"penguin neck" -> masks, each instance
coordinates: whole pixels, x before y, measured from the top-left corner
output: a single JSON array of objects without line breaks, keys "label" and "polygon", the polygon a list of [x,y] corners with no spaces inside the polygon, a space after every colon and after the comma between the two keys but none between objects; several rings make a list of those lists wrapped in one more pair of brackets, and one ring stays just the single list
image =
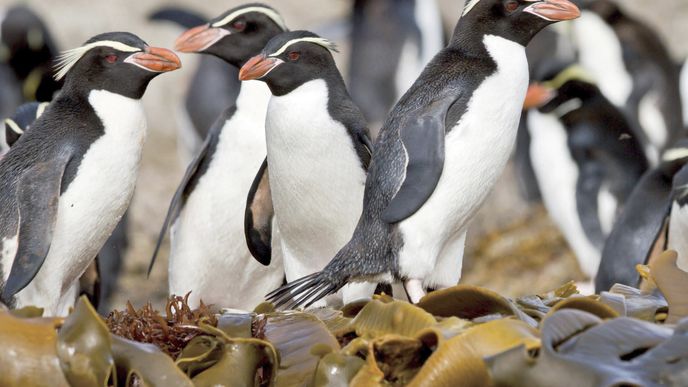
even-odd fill
[{"label": "penguin neck", "polygon": [[73,97],[87,99],[92,91],[97,90],[102,90],[121,95],[125,97],[137,100],[141,99],[147,87],[148,82],[144,82],[142,85],[120,84],[119,86],[115,85],[116,90],[111,89],[112,84],[108,85],[101,83],[93,82],[77,77],[68,77],[65,80],[64,85],[60,94],[69,95]]}]

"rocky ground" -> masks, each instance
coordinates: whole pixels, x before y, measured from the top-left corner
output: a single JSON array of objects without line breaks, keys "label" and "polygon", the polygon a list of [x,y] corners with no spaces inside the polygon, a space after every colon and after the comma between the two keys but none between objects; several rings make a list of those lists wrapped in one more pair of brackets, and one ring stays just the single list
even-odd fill
[{"label": "rocky ground", "polygon": [[[513,175],[509,168],[475,223],[469,238],[462,282],[489,287],[505,295],[531,294],[552,288],[570,279],[582,280],[574,258],[542,209],[530,207],[520,200]],[[137,306],[150,299],[159,304],[166,294],[166,249],[150,278],[146,279],[145,270],[169,201],[183,171],[176,154],[176,113],[197,59],[192,55],[182,55],[184,69],[162,76],[151,84],[144,99],[149,122],[149,132],[138,186],[132,207],[130,229],[131,247],[126,257],[125,271],[113,306],[121,307],[128,298]],[[99,32],[124,30],[136,33],[150,44],[170,47],[181,30],[173,25],[148,23],[145,15],[170,2],[162,0],[126,0],[110,1],[72,0],[34,0],[23,2],[36,9],[46,20],[61,48],[73,48]],[[688,54],[685,38],[688,34],[688,0],[623,0],[623,6],[630,12],[652,25],[669,44],[677,61]],[[325,26],[342,20],[350,5],[349,0],[264,0],[281,10],[291,28],[322,30]],[[174,2],[189,6],[208,15],[215,15],[242,2],[235,0],[209,0],[202,2]],[[440,0],[447,25],[453,26],[462,6],[462,0]],[[342,69],[346,68],[346,45],[342,36],[338,40],[343,49],[336,59]],[[0,0],[0,7],[11,5],[12,1]]]}]

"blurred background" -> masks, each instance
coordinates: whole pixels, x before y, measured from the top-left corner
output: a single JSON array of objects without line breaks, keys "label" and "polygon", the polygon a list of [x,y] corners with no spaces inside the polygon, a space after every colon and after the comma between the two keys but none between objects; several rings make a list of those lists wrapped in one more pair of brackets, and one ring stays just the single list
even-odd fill
[{"label": "blurred background", "polygon": [[[552,289],[569,280],[582,281],[586,279],[564,238],[540,204],[526,202],[519,191],[514,167],[510,164],[493,193],[472,226],[468,238],[462,282],[487,287],[509,296],[537,293]],[[198,55],[182,54],[183,69],[154,79],[144,98],[149,129],[138,185],[130,212],[129,227],[129,245],[124,260],[124,268],[111,306],[121,308],[127,299],[137,306],[149,300],[158,306],[167,294],[167,248],[166,244],[150,277],[146,279],[146,269],[170,200],[184,170],[177,152],[177,126],[185,92],[198,60]],[[244,2],[235,0],[208,0],[204,2],[152,0],[142,1],[40,0],[19,2],[0,0],[0,9],[21,3],[34,10],[45,22],[60,50],[76,47],[92,36],[105,31],[127,31],[137,34],[151,45],[170,47],[183,29],[171,23],[147,21],[147,15],[163,6],[174,5],[186,7],[210,18]],[[291,29],[310,29],[338,43],[341,51],[335,58],[343,74],[347,74],[349,66],[349,37],[347,26],[353,2],[349,0],[265,0],[281,12]],[[688,56],[688,0],[623,0],[618,2],[624,11],[649,25],[669,48],[672,59],[679,64]],[[450,33],[463,8],[462,0],[438,0],[446,34]]]}]

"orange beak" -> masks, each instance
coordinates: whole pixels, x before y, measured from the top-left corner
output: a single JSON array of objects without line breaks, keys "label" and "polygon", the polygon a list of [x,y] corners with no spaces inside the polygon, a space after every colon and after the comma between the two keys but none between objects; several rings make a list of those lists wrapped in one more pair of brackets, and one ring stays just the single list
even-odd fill
[{"label": "orange beak", "polygon": [[271,71],[284,62],[277,58],[268,58],[261,54],[253,57],[242,66],[239,73],[239,79],[243,81],[259,79],[267,75]]},{"label": "orange beak", "polygon": [[153,72],[166,72],[176,70],[181,67],[181,62],[177,55],[170,50],[164,48],[154,47],[146,47],[143,52],[141,52],[134,54],[125,60],[126,61]]},{"label": "orange beak", "polygon": [[197,26],[186,31],[175,40],[175,50],[187,53],[195,53],[204,51],[224,37],[230,34],[228,30],[221,28],[214,28],[207,24],[199,26]]},{"label": "orange beak", "polygon": [[542,85],[537,83],[532,83],[528,88],[525,99],[523,109],[526,110],[543,106],[553,99],[556,95],[555,91]]},{"label": "orange beak", "polygon": [[580,11],[578,7],[570,1],[566,0],[546,0],[537,2],[526,8],[524,11],[535,15],[551,22],[570,20],[578,18],[580,15]]}]

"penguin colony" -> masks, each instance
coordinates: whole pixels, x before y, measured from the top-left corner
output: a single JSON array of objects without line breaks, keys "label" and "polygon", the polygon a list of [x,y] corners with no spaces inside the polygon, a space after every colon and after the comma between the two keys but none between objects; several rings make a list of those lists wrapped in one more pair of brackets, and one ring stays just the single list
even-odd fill
[{"label": "penguin colony", "polygon": [[[673,249],[679,253],[678,267],[688,272],[688,140],[684,139],[688,65],[681,71],[655,33],[609,0],[467,0],[452,34],[445,44],[437,4],[430,0],[357,0],[353,2],[349,92],[336,63],[337,45],[313,32],[290,29],[278,9],[259,3],[244,4],[209,19],[183,8],[164,8],[150,15],[151,21],[170,21],[186,29],[174,42],[174,51],[201,56],[180,114],[179,155],[186,170],[169,205],[149,267],[150,274],[167,236],[170,240],[168,293],[190,294],[189,305],[214,304],[248,311],[266,298],[282,308],[340,305],[370,298],[381,285],[393,285],[394,296],[416,303],[429,291],[458,284],[468,229],[506,165],[515,146],[520,185],[532,200],[541,200],[579,259],[580,267],[600,291],[618,282],[637,286],[635,264],[647,262],[656,250]],[[0,111],[5,118],[0,141],[0,289],[2,302],[13,309],[31,305],[44,308],[44,315],[66,315],[85,286],[89,271],[98,273],[96,296],[104,306],[114,286],[126,241],[124,217],[133,195],[146,134],[146,121],[141,101],[153,77],[181,68],[181,60],[172,50],[150,46],[142,38],[126,32],[101,33],[87,40],[82,46],[60,53],[43,22],[26,7],[15,7],[1,16]]]}]

